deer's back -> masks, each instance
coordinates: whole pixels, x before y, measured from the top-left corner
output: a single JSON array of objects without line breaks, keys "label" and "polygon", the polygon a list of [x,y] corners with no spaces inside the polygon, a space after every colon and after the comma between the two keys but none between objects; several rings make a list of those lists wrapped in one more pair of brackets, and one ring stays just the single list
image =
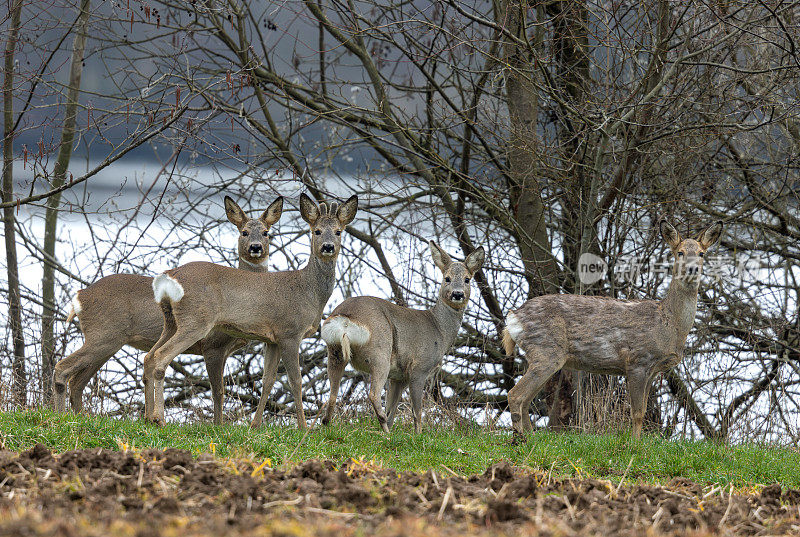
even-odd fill
[{"label": "deer's back", "polygon": [[575,295],[544,295],[530,300],[512,314],[515,321],[521,325],[521,331],[516,338],[517,343],[526,351],[538,348],[566,354],[567,363],[565,367],[601,373],[624,374],[626,370],[637,362],[648,363],[674,351],[667,329],[668,325],[659,302],[651,300],[621,300],[602,297]]},{"label": "deer's back", "polygon": [[[368,296],[347,298],[329,316],[343,315],[370,330],[370,341],[365,347],[368,351],[377,350],[388,354],[392,365],[390,377],[399,380],[407,380],[415,371],[427,371],[433,368],[446,350],[446,343],[437,329],[431,312],[427,310],[418,310],[400,306],[380,298]],[[359,364],[360,353],[358,348],[353,348],[353,365],[360,369]]]},{"label": "deer's back", "polygon": [[180,309],[188,316],[202,317],[233,336],[249,339],[261,339],[266,334],[267,339],[276,340],[288,335],[295,335],[302,326],[301,333],[317,328],[327,297],[319,297],[313,282],[307,282],[302,270],[257,273],[207,262],[192,262],[167,272],[185,289],[183,298],[172,306],[177,313]]},{"label": "deer's back", "polygon": [[[159,305],[154,301],[152,285],[153,278],[134,274],[116,274],[104,277],[76,293],[82,310],[78,316],[81,330],[87,342],[116,340],[120,346],[127,345],[146,351],[150,349],[160,337],[163,326],[163,315]],[[186,352],[194,352],[194,348]]]}]

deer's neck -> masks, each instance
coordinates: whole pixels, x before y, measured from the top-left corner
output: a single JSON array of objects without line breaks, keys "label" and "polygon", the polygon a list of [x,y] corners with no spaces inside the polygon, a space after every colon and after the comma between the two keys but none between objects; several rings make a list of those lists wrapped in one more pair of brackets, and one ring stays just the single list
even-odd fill
[{"label": "deer's neck", "polygon": [[694,323],[697,306],[697,298],[699,281],[695,280],[691,282],[683,278],[679,278],[673,277],[665,297],[662,301],[663,308],[670,318],[674,319],[680,346],[684,344],[687,337]]},{"label": "deer's neck", "polygon": [[443,351],[447,351],[453,344],[460,328],[464,313],[465,308],[455,309],[445,303],[440,298],[431,310],[430,310],[439,329],[444,338],[446,347]]},{"label": "deer's neck", "polygon": [[308,263],[302,270],[307,288],[312,290],[313,295],[318,298],[323,308],[332,294],[336,281],[336,259],[328,260],[324,260],[312,255]]},{"label": "deer's neck", "polygon": [[242,270],[246,270],[252,272],[268,272],[268,257],[265,257],[261,263],[252,263],[240,257],[239,259],[238,268]]}]

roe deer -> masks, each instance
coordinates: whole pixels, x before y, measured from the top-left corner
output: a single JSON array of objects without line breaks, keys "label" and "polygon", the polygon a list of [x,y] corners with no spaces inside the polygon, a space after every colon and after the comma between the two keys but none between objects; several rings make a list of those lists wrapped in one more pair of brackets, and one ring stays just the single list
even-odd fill
[{"label": "roe deer", "polygon": [[[470,295],[470,280],[482,265],[485,257],[484,250],[480,247],[467,256],[464,262],[456,262],[434,242],[429,241],[434,264],[441,270],[443,280],[436,304],[430,310],[416,310],[400,306],[379,298],[367,296],[349,298],[336,307],[322,327],[321,334],[327,345],[330,386],[330,396],[326,406],[323,424],[329,423],[334,411],[340,383],[346,364],[350,361],[357,370],[370,373],[370,388],[368,396],[383,430],[387,433],[392,425],[399,400],[406,386],[410,386],[415,434],[420,433],[423,390],[429,374],[439,365],[456,338]],[[389,382],[386,400],[386,415],[382,409],[381,396],[388,378]]]},{"label": "roe deer", "polygon": [[252,426],[260,425],[266,401],[274,383],[279,359],[284,363],[294,399],[299,428],[307,427],[303,408],[299,348],[301,340],[315,332],[320,323],[323,310],[334,288],[336,261],[340,250],[342,230],[355,218],[358,200],[354,195],[340,206],[323,204],[319,206],[303,193],[300,200],[300,214],[311,227],[311,257],[303,269],[279,272],[250,273],[206,262],[189,263],[159,275],[153,281],[153,295],[162,308],[165,325],[160,338],[144,358],[145,418],[158,423],[164,422],[164,377],[166,368],[175,357],[215,329],[237,338],[261,340],[265,343],[262,392]]},{"label": "roe deer", "polygon": [[626,376],[630,397],[634,437],[640,437],[645,406],[650,385],[655,375],[678,364],[695,317],[699,279],[706,250],[719,240],[723,223],[719,221],[706,228],[696,239],[682,239],[672,225],[662,220],[659,225],[661,236],[669,246],[675,258],[672,280],[664,300],[623,300],[604,297],[575,295],[544,295],[529,300],[506,318],[506,327],[503,332],[503,343],[507,355],[512,356],[516,344],[525,352],[528,368],[522,378],[508,393],[508,402],[515,433],[524,433],[532,429],[529,411],[530,404],[547,380],[562,368]]},{"label": "roe deer", "polygon": [[[84,338],[83,347],[56,363],[54,370],[54,409],[64,411],[67,386],[73,412],[80,412],[82,408],[82,392],[89,381],[124,344],[147,352],[160,337],[163,326],[163,315],[158,304],[153,301],[153,278],[134,274],[117,274],[104,277],[76,294],[72,301],[72,307],[67,324],[77,315]],[[284,200],[280,196],[256,219],[250,219],[232,199],[225,196],[225,208],[227,217],[240,231],[238,242],[239,268],[250,271],[266,273],[269,250],[270,229],[280,218]],[[214,331],[201,341],[194,342],[185,352],[203,355],[211,384],[215,423],[221,423],[224,392],[223,373],[226,358],[246,342]]]}]

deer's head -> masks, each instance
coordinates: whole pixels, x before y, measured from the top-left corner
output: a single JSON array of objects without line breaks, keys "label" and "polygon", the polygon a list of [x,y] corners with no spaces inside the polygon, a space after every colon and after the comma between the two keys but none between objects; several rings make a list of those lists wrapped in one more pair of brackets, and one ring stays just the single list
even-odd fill
[{"label": "deer's head", "polygon": [[439,294],[441,300],[454,309],[463,309],[469,301],[471,288],[470,283],[474,275],[481,267],[485,258],[484,248],[479,247],[467,256],[464,262],[453,261],[450,256],[433,241],[430,241],[431,253],[435,265],[442,271],[443,279]]},{"label": "deer's head", "polygon": [[707,250],[719,240],[723,227],[722,221],[718,221],[711,225],[700,233],[695,239],[683,239],[672,225],[663,219],[659,225],[661,236],[671,249],[675,259],[673,269],[673,277],[687,280],[692,283],[697,282],[702,272],[704,257]]},{"label": "deer's head", "polygon": [[225,209],[228,220],[239,229],[238,250],[240,258],[253,265],[263,264],[268,259],[271,236],[270,231],[271,227],[279,220],[283,209],[283,197],[279,197],[256,219],[249,218],[245,213],[230,197],[226,196],[224,200]]},{"label": "deer's head", "polygon": [[341,205],[334,203],[329,204],[323,203],[317,205],[310,197],[303,193],[300,199],[300,210],[302,218],[311,226],[311,243],[312,255],[326,261],[335,260],[339,253],[341,246],[341,235],[345,228],[355,217],[358,207],[358,197],[354,195]]}]

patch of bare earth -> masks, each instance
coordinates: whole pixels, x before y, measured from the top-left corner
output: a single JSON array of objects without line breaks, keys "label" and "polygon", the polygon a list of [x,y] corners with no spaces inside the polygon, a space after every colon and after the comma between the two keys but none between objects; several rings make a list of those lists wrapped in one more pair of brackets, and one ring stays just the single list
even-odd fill
[{"label": "patch of bare earth", "polygon": [[557,479],[520,470],[500,462],[481,475],[462,477],[445,472],[399,473],[351,460],[340,468],[330,461],[308,461],[288,469],[271,469],[250,461],[234,461],[202,456],[196,459],[188,452],[179,450],[128,452],[104,450],[81,450],[55,454],[42,445],[21,453],[0,452],[0,535],[113,536],[198,535],[202,536],[297,535],[311,534],[344,536],[370,534],[401,536],[499,535],[503,534],[568,536],[579,535],[797,535],[800,531],[800,491],[771,486],[754,495],[736,494],[678,479],[666,487],[639,485],[617,486],[607,481],[591,479]]}]

